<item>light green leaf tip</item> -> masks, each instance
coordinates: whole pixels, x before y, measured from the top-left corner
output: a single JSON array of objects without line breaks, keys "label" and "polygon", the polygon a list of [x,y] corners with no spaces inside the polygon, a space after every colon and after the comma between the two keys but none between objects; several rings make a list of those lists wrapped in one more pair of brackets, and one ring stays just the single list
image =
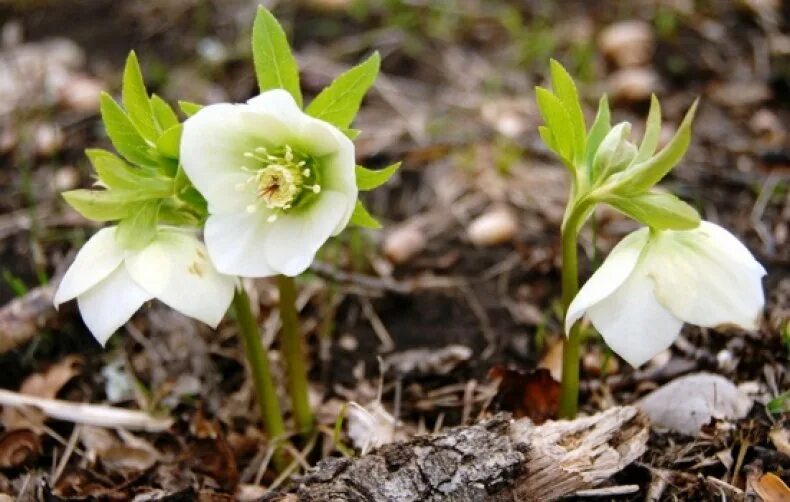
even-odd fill
[{"label": "light green leaf tip", "polygon": [[349,223],[363,228],[376,229],[381,228],[381,224],[372,216],[369,213],[360,200],[357,200],[354,210]]},{"label": "light green leaf tip", "polygon": [[395,173],[401,167],[401,162],[399,162],[378,170],[371,170],[359,165],[356,166],[355,170],[357,186],[360,191],[367,191],[372,190],[386,183]]},{"label": "light green leaf tip", "polygon": [[123,75],[122,94],[122,102],[131,120],[142,136],[150,141],[155,141],[159,133],[152,108],[137,57],[134,51],[131,51],[127,58]]},{"label": "light green leaf tip", "polygon": [[581,162],[581,157],[585,151],[586,127],[584,116],[576,86],[571,76],[563,66],[556,59],[550,59],[550,72],[552,81],[552,85],[555,94],[562,104],[566,111],[570,120],[570,127],[573,137],[574,151],[576,155],[576,163]]},{"label": "light green leaf tip", "polygon": [[302,101],[297,62],[292,52],[285,33],[282,27],[275,17],[264,6],[259,6],[253,25],[252,38],[252,49],[255,71],[260,90],[283,89],[291,94],[300,108],[302,107]]}]

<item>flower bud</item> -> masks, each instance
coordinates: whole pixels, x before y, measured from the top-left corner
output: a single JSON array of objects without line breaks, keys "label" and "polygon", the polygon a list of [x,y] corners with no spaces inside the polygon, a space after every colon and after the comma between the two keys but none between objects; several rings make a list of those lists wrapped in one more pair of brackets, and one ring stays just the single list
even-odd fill
[{"label": "flower bud", "polygon": [[631,130],[631,124],[627,122],[621,122],[613,127],[603,139],[594,156],[592,173],[594,180],[603,179],[626,168],[636,156],[638,150],[635,144],[629,141]]}]

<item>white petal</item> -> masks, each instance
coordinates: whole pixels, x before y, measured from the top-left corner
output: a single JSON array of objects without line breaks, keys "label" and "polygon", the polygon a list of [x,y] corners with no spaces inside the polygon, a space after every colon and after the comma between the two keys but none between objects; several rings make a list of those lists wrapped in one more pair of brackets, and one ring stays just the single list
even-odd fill
[{"label": "white petal", "polygon": [[581,318],[588,309],[610,296],[625,282],[636,266],[641,253],[649,238],[649,229],[643,228],[628,235],[614,247],[603,263],[583,286],[570,305],[565,319],[565,329],[567,333],[576,321]]},{"label": "white petal", "polygon": [[155,240],[143,249],[130,255],[126,260],[126,268],[133,279],[151,295],[177,311],[215,327],[221,321],[231,302],[234,290],[234,278],[218,273],[209,259],[204,245],[190,232],[175,230],[160,230]]},{"label": "white petal", "polygon": [[252,175],[241,167],[252,169],[260,163],[253,159],[245,158],[244,154],[257,148],[283,144],[291,135],[278,118],[257,112],[250,105],[217,104],[204,107],[184,123],[180,154],[183,167],[188,177],[209,203],[209,211],[213,213],[239,211],[255,201],[255,186],[251,183],[244,184]]},{"label": "white petal", "polygon": [[238,213],[209,215],[205,226],[204,235],[209,254],[217,269],[222,273],[245,277],[266,277],[279,274],[267,262],[264,253],[267,234],[272,225],[266,221],[267,214],[262,207],[259,210],[251,214],[244,211]]},{"label": "white petal", "polygon": [[640,262],[625,282],[612,294],[588,309],[587,314],[592,323],[601,334],[609,347],[634,367],[638,367],[671,345],[679,333],[683,323],[663,307],[656,298],[654,292],[654,283],[647,275],[646,267]]},{"label": "white petal", "polygon": [[318,250],[331,235],[338,223],[345,215],[349,201],[346,196],[337,192],[327,191],[321,193],[317,200],[310,207],[303,210],[293,210],[282,216],[272,223],[267,237],[264,251],[269,265],[280,274],[291,276],[298,275],[308,268]]},{"label": "white petal", "polygon": [[151,299],[150,295],[136,284],[129,275],[125,267],[119,266],[114,272],[94,287],[77,298],[79,309],[84,322],[96,339],[103,345],[115,331],[128,321],[131,316],[147,301]]},{"label": "white petal", "polygon": [[351,203],[333,231],[331,235],[337,235],[346,227],[352,215],[358,195],[358,189],[356,181],[355,167],[356,163],[354,146],[350,139],[336,128],[329,126],[332,135],[338,147],[335,152],[321,159],[322,165],[321,176],[322,189],[343,193]]},{"label": "white petal", "polygon": [[725,324],[733,324],[746,329],[756,329],[758,318],[764,306],[764,296],[761,279],[766,272],[741,242],[730,233],[718,226],[705,221],[695,230],[660,233],[647,255],[651,276],[656,284],[656,294],[660,302],[678,318],[690,323],[705,327],[713,327]]},{"label": "white petal", "polygon": [[248,100],[247,104],[257,112],[278,118],[282,123],[287,125],[294,133],[299,131],[305,119],[309,117],[298,106],[290,93],[282,89],[273,89],[264,92],[257,96]]},{"label": "white petal", "polygon": [[110,275],[119,266],[123,259],[124,252],[115,239],[115,227],[108,227],[100,230],[89,239],[79,251],[74,261],[63,277],[53,298],[53,302],[56,307],[62,303],[70,300],[82,294]]}]

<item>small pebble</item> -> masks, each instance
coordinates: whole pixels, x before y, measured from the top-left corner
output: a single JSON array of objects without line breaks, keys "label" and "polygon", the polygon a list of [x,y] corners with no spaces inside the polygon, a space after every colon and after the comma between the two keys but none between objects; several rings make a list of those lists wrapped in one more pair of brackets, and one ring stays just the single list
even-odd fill
[{"label": "small pebble", "polygon": [[345,334],[340,336],[338,340],[338,346],[342,349],[346,351],[351,352],[355,351],[358,347],[358,340],[353,336],[349,334]]},{"label": "small pebble", "polygon": [[59,126],[53,123],[45,123],[38,126],[34,133],[34,144],[36,154],[42,157],[49,157],[60,151],[64,141],[64,136]]},{"label": "small pebble", "polygon": [[399,228],[388,234],[383,243],[383,251],[386,257],[392,262],[396,264],[404,264],[424,250],[426,243],[425,234],[413,225],[407,225]]},{"label": "small pebble", "polygon": [[660,79],[658,75],[654,70],[646,68],[624,68],[611,74],[607,80],[607,87],[614,100],[620,100],[630,102],[637,102],[644,101],[650,98],[651,94],[658,92],[660,85]]},{"label": "small pebble", "polygon": [[504,208],[499,208],[488,211],[472,221],[469,226],[467,232],[472,243],[482,247],[499,245],[511,241],[515,236],[518,226],[517,222],[512,212]]},{"label": "small pebble", "polygon": [[100,95],[103,89],[102,82],[97,79],[84,75],[73,75],[60,87],[60,100],[63,105],[72,110],[83,113],[89,113],[98,111],[100,100]]},{"label": "small pebble", "polygon": [[78,170],[74,166],[67,165],[56,170],[52,179],[53,187],[55,191],[60,192],[70,190],[76,188],[80,182],[80,175]]},{"label": "small pebble", "polygon": [[655,37],[651,25],[644,21],[638,20],[629,20],[615,23],[605,28],[601,33],[598,39],[598,44],[601,51],[619,67],[626,67],[641,66],[651,62],[655,49]]}]

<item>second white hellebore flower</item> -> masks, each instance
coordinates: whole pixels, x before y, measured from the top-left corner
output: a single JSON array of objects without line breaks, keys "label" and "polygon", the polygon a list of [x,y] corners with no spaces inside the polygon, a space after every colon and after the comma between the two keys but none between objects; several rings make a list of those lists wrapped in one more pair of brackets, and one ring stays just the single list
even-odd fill
[{"label": "second white hellebore flower", "polygon": [[118,244],[115,234],[117,227],[108,227],[100,230],[87,241],[64,276],[53,299],[55,307],[76,297],[82,318],[94,337],[103,344],[147,301],[156,298],[177,311],[215,327],[223,317],[233,297],[236,278],[218,273],[208,258],[205,248],[192,231],[167,227],[160,228],[156,236],[150,243],[138,250],[126,250]]},{"label": "second white hellebore flower", "polygon": [[218,104],[207,106],[185,121],[181,144],[181,161],[186,174],[208,202],[209,215],[205,228],[205,240],[211,258],[221,272],[246,277],[262,277],[280,274],[294,276],[304,271],[311,263],[317,251],[329,237],[343,231],[352,216],[358,193],[355,176],[355,156],[353,143],[337,128],[328,123],[305,114],[287,91],[277,89],[267,91],[243,104]]},{"label": "second white hellebore flower", "polygon": [[628,235],[614,248],[601,266],[584,285],[569,307],[565,323],[566,333],[585,313],[613,351],[637,368],[671,345],[679,333],[684,322],[706,327],[733,325],[749,330],[757,330],[757,321],[765,303],[761,279],[767,273],[741,242],[726,230],[712,223],[704,221],[696,229],[681,231],[652,231],[645,227]]}]

